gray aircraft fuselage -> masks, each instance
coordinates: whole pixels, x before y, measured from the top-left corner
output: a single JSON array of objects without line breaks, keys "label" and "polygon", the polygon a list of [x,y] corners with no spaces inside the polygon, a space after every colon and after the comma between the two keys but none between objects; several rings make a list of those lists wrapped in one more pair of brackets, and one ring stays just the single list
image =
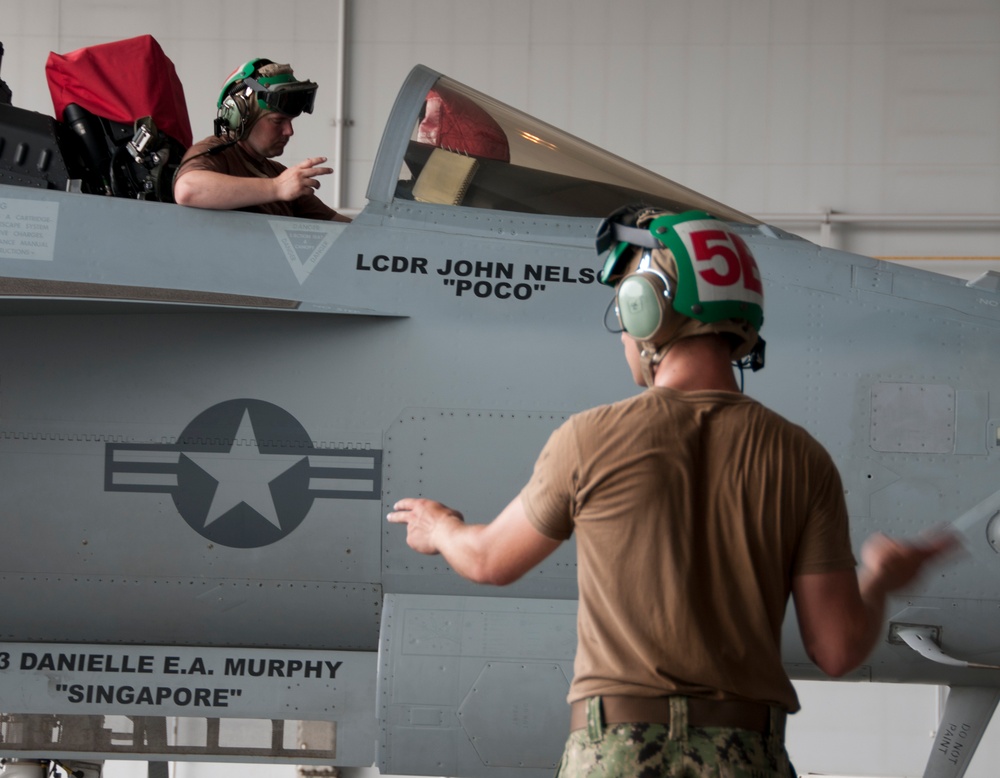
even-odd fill
[{"label": "gray aircraft fuselage", "polygon": [[[415,555],[384,514],[402,496],[430,496],[462,510],[469,521],[490,521],[523,485],[546,438],[570,413],[635,394],[618,338],[601,326],[611,291],[596,282],[595,229],[608,204],[629,202],[647,181],[586,181],[577,193],[569,167],[534,179],[512,140],[510,162],[482,158],[456,204],[415,200],[402,179],[432,164],[413,136],[424,98],[439,76],[418,67],[399,95],[373,173],[368,205],[350,225],[314,222],[4,185],[0,187],[0,509],[5,528],[0,633],[0,698],[4,712],[29,716],[174,716],[334,722],[339,740],[313,761],[378,766],[388,772],[478,775],[547,771],[564,738],[564,704],[575,640],[576,565],[572,541],[510,588],[481,588],[458,577],[440,558]],[[677,187],[676,207],[709,209],[733,224],[757,258],[765,288],[766,369],[746,376],[746,392],[811,432],[832,453],[843,478],[856,550],[873,531],[908,537],[985,505],[961,523],[967,554],[891,600],[886,635],[854,680],[928,683],[995,691],[1000,684],[1000,507],[989,502],[1000,486],[1000,298],[995,277],[975,284],[824,248],[763,225]],[[7,735],[7,755],[116,754],[92,740],[20,747]],[[899,637],[906,627],[926,628],[946,653],[981,666],[932,662]],[[794,678],[820,678],[803,651],[791,615],[782,640],[786,666]],[[295,758],[294,748],[218,750],[219,758]],[[205,755],[165,743],[131,752],[172,759]],[[525,736],[524,757],[511,763],[497,739]],[[485,101],[505,130],[514,111]],[[943,729],[937,744],[948,762],[951,743]],[[494,693],[488,708],[476,702],[479,688]],[[589,204],[594,191],[607,192],[608,203]]]}]

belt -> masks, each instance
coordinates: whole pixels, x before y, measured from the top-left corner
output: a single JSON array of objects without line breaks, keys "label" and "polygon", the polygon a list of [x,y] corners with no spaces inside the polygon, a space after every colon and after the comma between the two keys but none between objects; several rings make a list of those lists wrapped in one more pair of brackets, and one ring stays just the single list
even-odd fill
[{"label": "belt", "polygon": [[[764,735],[768,734],[770,719],[770,708],[767,704],[741,701],[721,701],[698,698],[687,698],[688,714],[688,725],[692,727],[720,727],[750,730]],[[602,696],[603,721],[605,725],[624,723],[649,723],[670,725],[670,697]],[[587,699],[571,702],[570,731],[587,727]]]}]

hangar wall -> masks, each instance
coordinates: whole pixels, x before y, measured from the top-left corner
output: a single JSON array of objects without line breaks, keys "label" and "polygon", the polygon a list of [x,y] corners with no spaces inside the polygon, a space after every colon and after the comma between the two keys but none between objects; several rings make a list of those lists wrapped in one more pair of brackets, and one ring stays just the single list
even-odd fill
[{"label": "hangar wall", "polygon": [[[31,0],[0,0],[0,39],[6,48],[1,75],[13,89],[15,106],[52,113],[43,69],[48,54],[151,32],[171,57],[184,84],[195,137],[209,135],[220,85],[233,68],[256,55],[293,63],[299,76],[320,82],[316,113],[299,119],[284,161],[322,154],[333,158],[337,131],[343,132],[341,203],[333,202],[334,184],[325,181],[321,194],[329,203],[360,210],[386,115],[411,65],[423,63],[681,183],[803,235],[838,247],[881,256],[940,257],[913,261],[928,268],[969,277],[1000,266],[1000,219],[962,223],[967,216],[1000,216],[1000,4],[995,0],[430,0],[344,0],[346,23],[335,0]],[[790,749],[800,771],[891,776],[920,775],[939,712],[937,691],[931,688],[803,684],[804,709],[790,728]],[[895,224],[889,220],[822,227],[803,219],[825,213],[939,215],[934,225]],[[993,723],[967,776],[991,777],[1000,758],[1000,725]],[[342,36],[346,44],[343,73],[337,52]]]}]

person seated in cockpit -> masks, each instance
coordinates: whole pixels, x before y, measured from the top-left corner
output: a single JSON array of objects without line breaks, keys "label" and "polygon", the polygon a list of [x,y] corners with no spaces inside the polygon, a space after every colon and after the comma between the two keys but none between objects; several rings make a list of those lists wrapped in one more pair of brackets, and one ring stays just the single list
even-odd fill
[{"label": "person seated in cockpit", "polygon": [[303,218],[350,222],[349,218],[338,213],[321,201],[315,192],[320,186],[319,177],[332,174],[332,168],[323,166],[327,157],[311,157],[288,168],[272,159],[282,154],[293,133],[292,121],[302,113],[312,113],[317,86],[316,82],[296,80],[291,66],[258,58],[247,62],[228,77],[217,102],[218,114],[213,135],[193,145],[184,156],[174,179],[174,199],[178,204],[206,209],[237,210]]}]

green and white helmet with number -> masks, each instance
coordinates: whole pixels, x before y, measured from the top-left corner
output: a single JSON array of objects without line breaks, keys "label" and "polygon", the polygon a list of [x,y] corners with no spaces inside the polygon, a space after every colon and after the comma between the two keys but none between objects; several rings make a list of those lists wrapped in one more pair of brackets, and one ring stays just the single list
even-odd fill
[{"label": "green and white helmet with number", "polygon": [[615,309],[621,329],[639,342],[645,383],[652,384],[652,369],[679,339],[708,334],[721,334],[729,340],[734,361],[750,357],[749,366],[756,370],[763,366],[763,342],[758,335],[763,322],[763,288],[758,266],[746,243],[729,225],[702,211],[689,211],[677,214],[640,206],[629,206],[615,212],[602,223],[597,240],[598,254],[610,252],[599,275],[600,282],[615,288]]}]

